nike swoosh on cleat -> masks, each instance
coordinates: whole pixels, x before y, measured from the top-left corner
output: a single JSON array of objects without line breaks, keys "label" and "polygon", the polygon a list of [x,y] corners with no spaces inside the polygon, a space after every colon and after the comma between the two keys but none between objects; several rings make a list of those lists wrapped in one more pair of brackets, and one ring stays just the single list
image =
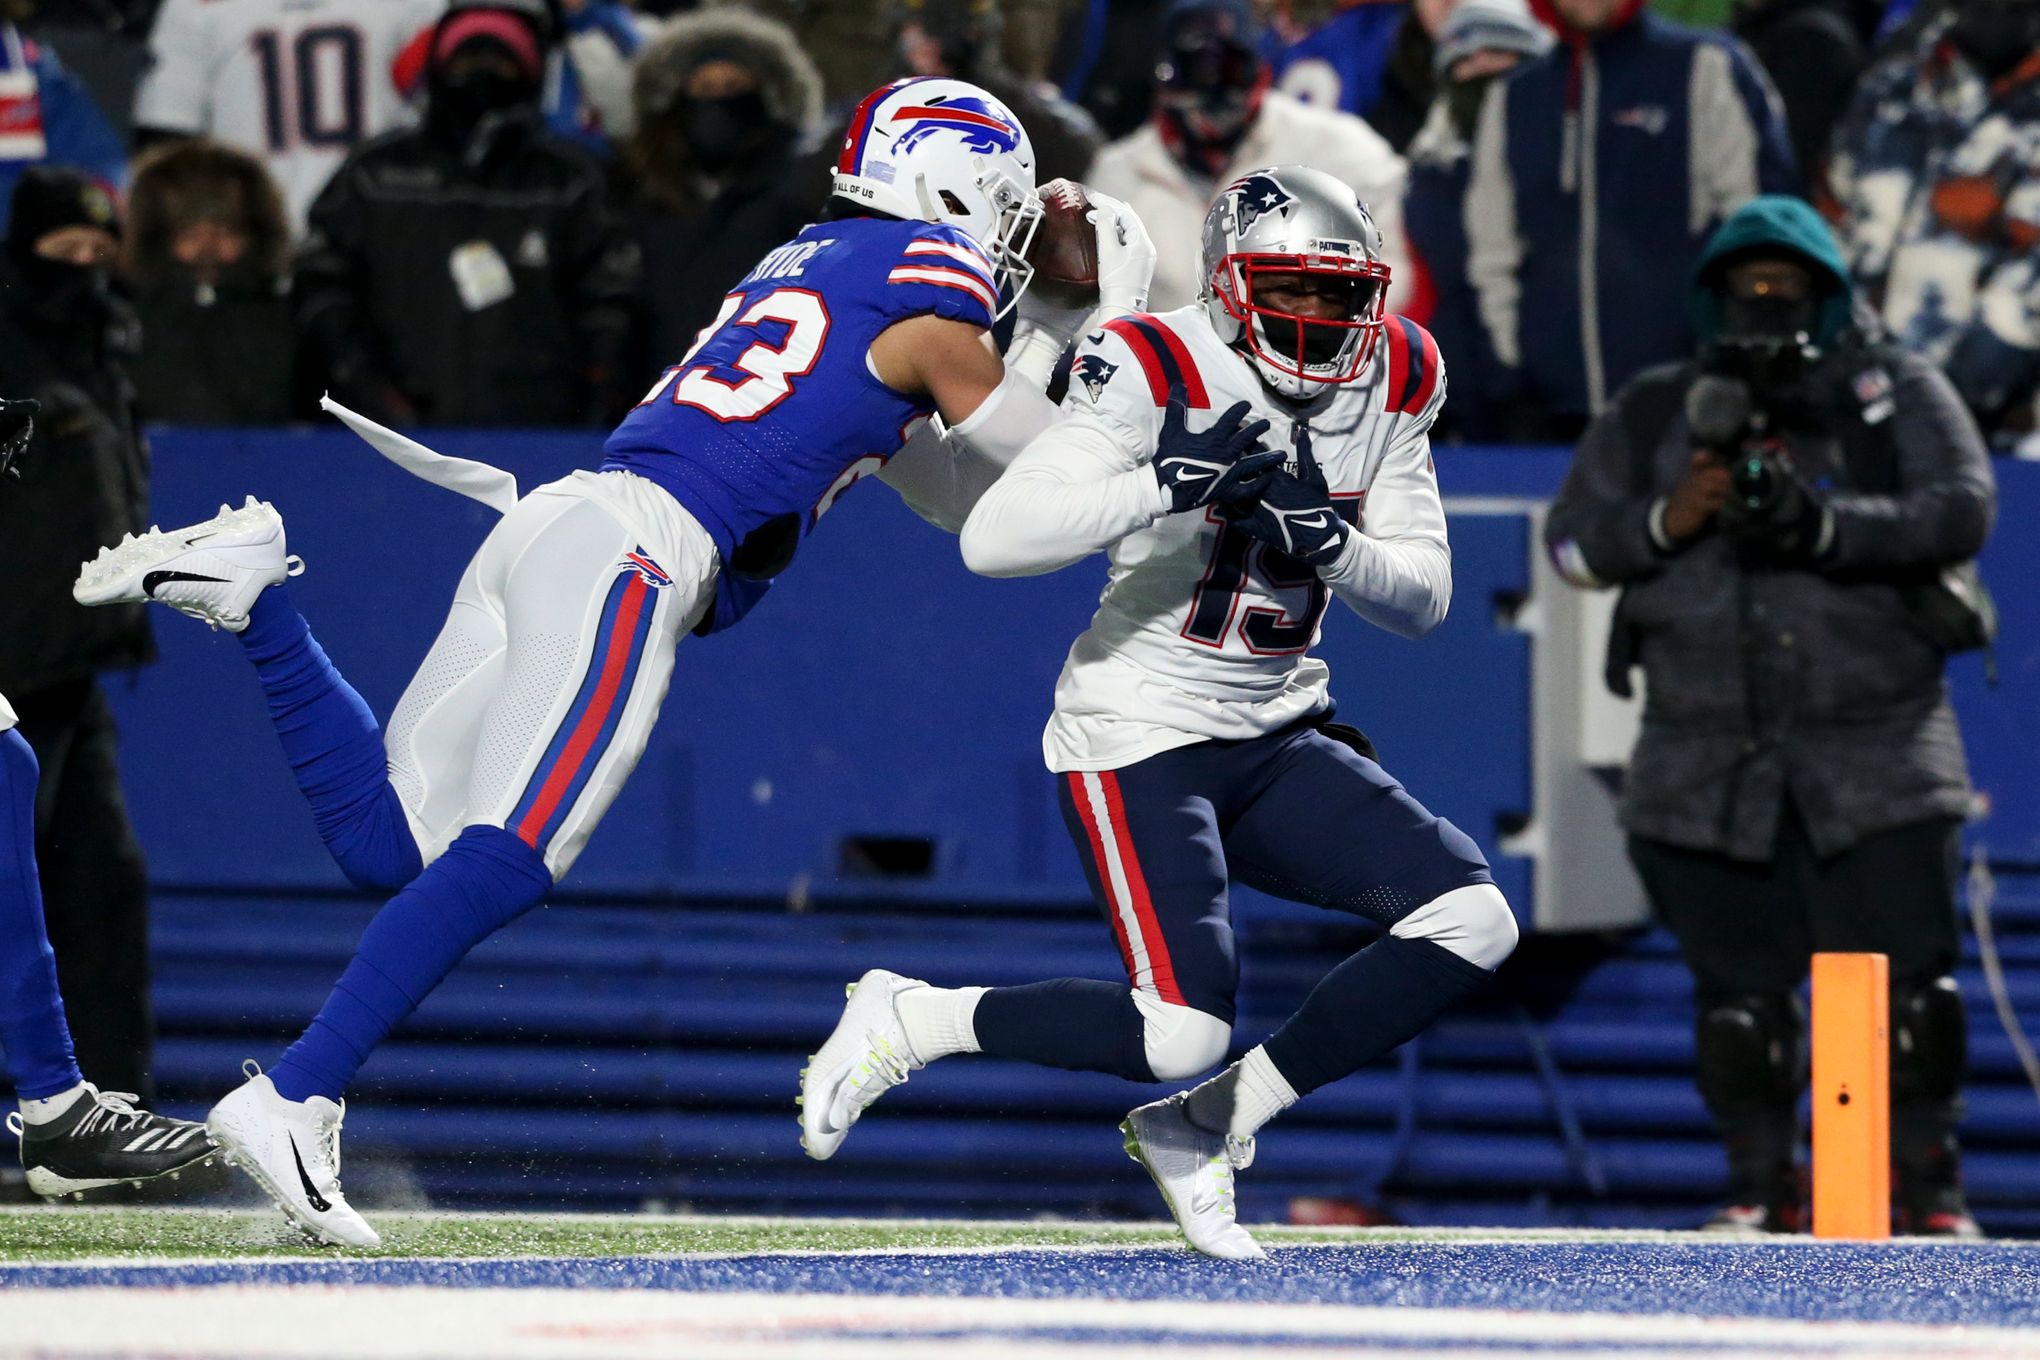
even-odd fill
[{"label": "nike swoosh on cleat", "polygon": [[295,1166],[308,1201],[315,1210],[323,1213],[331,1210],[331,1204],[321,1196],[309,1178],[294,1140],[294,1136],[290,1137]]},{"label": "nike swoosh on cleat", "polygon": [[184,546],[190,547],[217,535],[217,531],[209,531],[204,533],[198,534],[184,540]]},{"label": "nike swoosh on cleat", "polygon": [[147,573],[143,578],[142,587],[144,595],[154,599],[158,587],[163,584],[176,581],[184,581],[214,583],[226,583],[227,578],[220,578],[187,572],[158,570]]}]

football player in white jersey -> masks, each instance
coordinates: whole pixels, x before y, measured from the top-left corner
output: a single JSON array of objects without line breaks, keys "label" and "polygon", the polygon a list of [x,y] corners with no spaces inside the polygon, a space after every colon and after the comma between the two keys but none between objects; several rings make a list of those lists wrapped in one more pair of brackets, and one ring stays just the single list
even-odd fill
[{"label": "football player in white jersey", "polygon": [[1347,186],[1318,170],[1282,166],[1247,174],[1221,191],[1205,222],[1201,301],[1173,312],[1114,320],[1078,346],[1063,420],[1036,438],[977,504],[962,530],[963,555],[974,571],[999,577],[1046,572],[1107,550],[1112,568],[1098,613],[1068,654],[1043,747],[1095,895],[1118,943],[1131,985],[1073,978],[1009,988],[939,988],[880,969],[860,978],[837,1028],[803,1074],[803,1144],[815,1159],[831,1156],[863,1109],[912,1070],[947,1054],[979,1052],[1148,1081],[1189,1079],[1217,1065],[1229,1050],[1238,970],[1227,897],[1229,879],[1374,921],[1383,936],[1333,969],[1278,1032],[1204,1085],[1132,1111],[1122,1126],[1128,1152],[1151,1172],[1191,1245],[1222,1258],[1263,1254],[1235,1218],[1233,1172],[1250,1164],[1256,1130],[1293,1101],[1394,1049],[1487,980],[1517,942],[1515,919],[1472,840],[1423,807],[1380,767],[1361,733],[1332,724],[1327,666],[1307,655],[1333,597],[1373,624],[1415,638],[1437,626],[1450,603],[1450,551],[1427,435],[1445,394],[1437,348],[1417,324],[1383,313],[1389,274],[1372,221]]},{"label": "football player in white jersey", "polygon": [[166,0],[155,19],[149,43],[150,65],[137,92],[132,120],[144,134],[204,135],[243,149],[261,160],[284,194],[294,234],[302,234],[310,204],[355,144],[411,121],[412,113],[391,78],[396,54],[443,11],[446,0]]}]

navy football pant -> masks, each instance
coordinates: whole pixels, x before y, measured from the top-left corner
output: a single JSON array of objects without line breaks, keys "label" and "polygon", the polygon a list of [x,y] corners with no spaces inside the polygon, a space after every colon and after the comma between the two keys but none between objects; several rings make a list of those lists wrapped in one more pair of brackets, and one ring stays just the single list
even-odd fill
[{"label": "navy football pant", "polygon": [[[1227,887],[1233,879],[1282,897],[1361,916],[1386,930],[1445,893],[1493,880],[1472,839],[1419,804],[1378,763],[1307,724],[1248,741],[1200,741],[1116,770],[1062,774],[1061,803],[1093,891],[1116,941],[1131,987],[1076,978],[990,991],[978,1003],[975,1025],[984,1052],[1155,1081],[1147,1037],[1153,1017],[1192,1010],[1230,1027],[1239,975]],[[1490,973],[1428,940],[1385,936],[1330,973],[1301,1011],[1269,1043],[1270,1052],[1299,1094],[1344,1074],[1412,1037],[1453,1001],[1486,981]]]}]

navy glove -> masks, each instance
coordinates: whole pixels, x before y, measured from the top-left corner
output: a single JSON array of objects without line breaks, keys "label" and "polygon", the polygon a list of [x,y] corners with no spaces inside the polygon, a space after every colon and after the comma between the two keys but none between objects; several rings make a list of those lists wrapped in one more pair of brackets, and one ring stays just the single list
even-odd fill
[{"label": "navy glove", "polygon": [[20,473],[14,465],[32,439],[34,427],[34,417],[40,410],[39,402],[33,399],[0,399],[0,476],[19,479]]},{"label": "navy glove", "polygon": [[1252,407],[1244,400],[1227,409],[1206,431],[1192,433],[1186,429],[1187,400],[1182,386],[1172,386],[1152,467],[1175,513],[1213,504],[1229,504],[1247,500],[1260,493],[1285,460],[1281,451],[1262,448],[1261,437],[1270,427],[1263,418],[1242,424]]},{"label": "navy glove", "polygon": [[1269,547],[1311,566],[1323,566],[1337,558],[1345,543],[1348,527],[1333,506],[1327,483],[1312,454],[1308,430],[1299,426],[1296,431],[1297,472],[1277,471],[1253,505],[1240,507],[1230,516],[1234,524]]}]

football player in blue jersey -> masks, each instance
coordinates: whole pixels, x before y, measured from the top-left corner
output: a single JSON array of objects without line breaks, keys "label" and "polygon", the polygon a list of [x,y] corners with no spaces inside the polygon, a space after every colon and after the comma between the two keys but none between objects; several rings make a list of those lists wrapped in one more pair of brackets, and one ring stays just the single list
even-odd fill
[{"label": "football player in blue jersey", "polygon": [[[1042,216],[1029,137],[1010,111],[979,87],[929,77],[886,86],[864,100],[849,125],[826,218],[774,249],[728,294],[716,318],[611,435],[599,470],[576,472],[514,501],[464,573],[447,621],[384,731],[319,649],[283,584],[297,569],[276,510],[254,499],[199,526],[149,534],[106,551],[82,571],[76,597],[87,603],[154,599],[238,634],[259,675],[279,735],[328,848],[355,884],[396,893],[366,929],[357,953],[308,1029],[267,1074],[247,1063],[248,1080],[211,1110],[208,1128],[294,1222],[329,1243],[372,1247],[379,1236],[345,1201],[338,1183],[342,1093],[362,1062],[478,941],[541,902],[570,866],[645,748],[682,636],[730,627],[757,601],[835,499],[868,474],[890,482],[923,517],[954,531],[1005,465],[1057,414],[1043,392],[1052,364],[1088,315],[1029,310],[1003,362],[990,328],[1023,297],[1031,272],[1024,255]],[[1101,309],[1128,314],[1142,307],[1154,252],[1130,210],[1096,198]]]},{"label": "football player in blue jersey", "polygon": [[[33,750],[16,729],[15,713],[0,695],[0,1057],[0,1069],[13,1081],[18,1108],[5,1121],[19,1141],[19,1154],[30,1190],[48,1197],[169,1176],[212,1155],[214,1147],[199,1124],[162,1117],[136,1107],[134,1094],[101,1091],[83,1078],[76,1059],[45,925],[35,854],[35,808],[40,770]],[[13,464],[32,439],[35,400],[0,400],[0,487],[14,474]]]}]

